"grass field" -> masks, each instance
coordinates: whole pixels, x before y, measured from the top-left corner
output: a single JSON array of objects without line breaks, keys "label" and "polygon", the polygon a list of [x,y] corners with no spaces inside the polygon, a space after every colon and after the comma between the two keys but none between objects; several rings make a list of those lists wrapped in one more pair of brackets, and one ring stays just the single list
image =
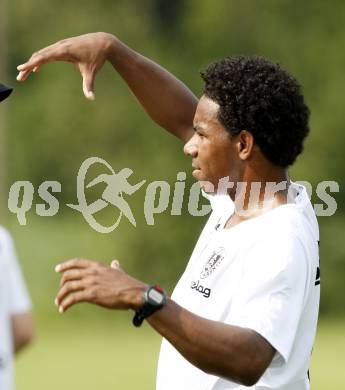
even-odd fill
[{"label": "grass field", "polygon": [[[17,371],[17,390],[90,390],[131,389],[150,390],[154,389],[156,366],[159,349],[160,339],[146,324],[140,329],[136,329],[128,324],[131,318],[130,313],[110,313],[104,314],[99,312],[99,321],[95,321],[95,316],[90,320],[86,317],[72,315],[68,313],[63,316],[56,315],[55,319],[38,323],[39,328],[36,342],[18,358],[16,367]],[[345,359],[344,355],[345,345],[345,337],[343,321],[336,320],[321,321],[315,346],[311,366],[312,390],[339,390],[344,388],[345,378]]]},{"label": "grass field", "polygon": [[[85,390],[136,389],[145,390],[154,389],[156,364],[160,342],[160,338],[152,332],[146,324],[140,330],[128,325],[121,314],[118,321],[102,316],[99,321],[84,319],[70,320],[64,316],[57,316],[56,323],[43,324],[39,328],[39,334],[34,345],[19,357],[17,363],[17,390],[24,390]],[[129,323],[132,317],[125,313]]]}]

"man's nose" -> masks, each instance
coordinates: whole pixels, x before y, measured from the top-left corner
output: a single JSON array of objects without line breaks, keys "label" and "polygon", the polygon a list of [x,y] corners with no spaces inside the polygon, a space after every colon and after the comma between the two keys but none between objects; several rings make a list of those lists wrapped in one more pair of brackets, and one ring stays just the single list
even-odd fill
[{"label": "man's nose", "polygon": [[192,157],[196,157],[197,153],[197,148],[196,141],[194,135],[185,143],[183,150],[185,154],[186,155]]}]

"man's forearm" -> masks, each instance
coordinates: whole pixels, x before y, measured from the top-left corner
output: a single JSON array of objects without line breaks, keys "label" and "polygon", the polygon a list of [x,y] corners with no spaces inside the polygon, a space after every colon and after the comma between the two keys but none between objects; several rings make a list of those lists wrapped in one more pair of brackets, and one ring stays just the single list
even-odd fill
[{"label": "man's forearm", "polygon": [[[259,379],[270,363],[275,353],[274,348],[259,334],[251,330],[222,323],[200,317],[181,307],[171,299],[167,299],[166,305],[147,318],[152,327],[164,337],[189,361],[194,365],[204,371],[246,385],[252,385]],[[144,303],[144,292],[148,289],[146,284],[130,276],[123,271],[117,261],[113,261],[110,268],[100,263],[84,259],[72,259],[57,266],[56,271],[63,273],[58,294],[56,300],[60,313],[64,312],[74,305],[80,302],[88,302],[112,309],[132,309],[137,312]]]},{"label": "man's forearm", "polygon": [[191,363],[205,372],[218,376],[249,386],[255,384],[263,373],[273,357],[274,349],[258,334],[250,330],[213,321],[200,317],[184,309],[169,299],[166,306],[147,319],[151,326],[165,338]]},{"label": "man's forearm", "polygon": [[28,313],[16,314],[11,317],[11,322],[13,338],[14,350],[17,354],[21,350],[28,344],[31,342],[34,336],[34,323],[33,318],[31,312],[26,312]]},{"label": "man's forearm", "polygon": [[108,59],[116,70],[125,81],[147,113],[156,123],[184,141],[186,141],[193,135],[193,119],[198,100],[192,92],[179,80],[166,70],[154,62],[131,49],[115,37],[108,35],[109,40]]}]

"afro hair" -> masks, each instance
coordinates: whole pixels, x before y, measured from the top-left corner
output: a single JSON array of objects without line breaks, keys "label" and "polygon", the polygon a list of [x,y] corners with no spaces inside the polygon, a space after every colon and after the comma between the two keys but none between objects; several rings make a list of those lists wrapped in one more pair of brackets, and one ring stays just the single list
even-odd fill
[{"label": "afro hair", "polygon": [[303,151],[303,142],[309,131],[308,123],[309,115],[309,110],[304,101],[300,86],[294,77],[279,66],[261,57],[249,57],[238,56],[226,58],[210,64],[201,75],[205,83],[204,88],[204,94],[218,103],[220,107],[218,115],[220,121],[232,136],[239,134],[244,129],[250,131],[263,154],[272,164],[283,167],[287,167],[293,164],[297,157]]}]

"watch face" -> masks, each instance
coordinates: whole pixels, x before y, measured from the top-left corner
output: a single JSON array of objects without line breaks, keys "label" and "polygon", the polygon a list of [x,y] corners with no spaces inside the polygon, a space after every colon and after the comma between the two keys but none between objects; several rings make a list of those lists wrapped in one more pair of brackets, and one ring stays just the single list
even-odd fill
[{"label": "watch face", "polygon": [[162,304],[162,303],[164,299],[164,295],[153,288],[148,291],[148,298],[154,302],[154,303],[158,305]]}]

